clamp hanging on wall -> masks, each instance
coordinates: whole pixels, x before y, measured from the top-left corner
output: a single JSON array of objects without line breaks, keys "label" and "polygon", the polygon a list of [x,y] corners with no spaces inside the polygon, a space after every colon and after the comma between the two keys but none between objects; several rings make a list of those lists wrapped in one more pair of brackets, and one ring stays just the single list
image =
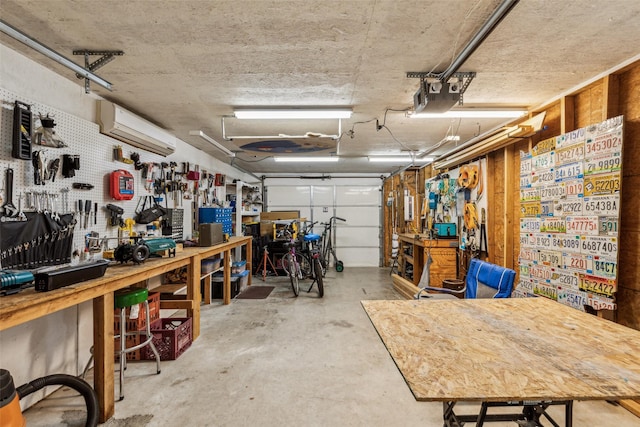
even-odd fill
[{"label": "clamp hanging on wall", "polygon": [[[80,50],[74,50],[72,55],[84,55],[85,61],[85,68],[91,72],[92,72],[100,68],[115,59],[115,56],[120,56],[124,55],[124,52],[120,50],[114,51],[102,51]],[[85,93],[90,93],[90,79],[76,72],[76,78],[85,78]],[[91,63],[89,61],[89,57],[92,55],[101,55],[101,57],[95,61]]]}]

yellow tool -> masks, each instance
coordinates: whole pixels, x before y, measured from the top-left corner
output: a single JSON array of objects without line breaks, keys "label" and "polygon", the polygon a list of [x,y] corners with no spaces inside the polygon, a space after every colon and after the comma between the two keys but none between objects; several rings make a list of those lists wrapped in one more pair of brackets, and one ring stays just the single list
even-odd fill
[{"label": "yellow tool", "polygon": [[478,216],[477,209],[474,202],[468,202],[465,204],[464,217],[464,221],[466,229],[478,228]]}]

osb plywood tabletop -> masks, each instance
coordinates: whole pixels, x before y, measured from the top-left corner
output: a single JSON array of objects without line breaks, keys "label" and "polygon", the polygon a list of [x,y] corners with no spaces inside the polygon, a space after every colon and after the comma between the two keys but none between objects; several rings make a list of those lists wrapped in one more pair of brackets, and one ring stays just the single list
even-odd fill
[{"label": "osb plywood tabletop", "polygon": [[420,401],[488,401],[543,400],[622,399],[640,397],[640,332],[542,298],[500,299],[412,301],[361,301],[365,310],[416,399]]}]

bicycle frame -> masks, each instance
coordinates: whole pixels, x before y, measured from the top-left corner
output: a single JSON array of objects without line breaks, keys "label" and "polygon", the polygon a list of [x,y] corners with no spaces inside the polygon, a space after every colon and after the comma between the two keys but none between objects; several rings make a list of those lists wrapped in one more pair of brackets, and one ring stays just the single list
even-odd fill
[{"label": "bicycle frame", "polygon": [[283,266],[287,272],[291,282],[293,292],[296,297],[299,293],[299,281],[302,275],[300,265],[297,259],[294,242],[289,242],[289,250],[287,254],[283,258]]},{"label": "bicycle frame", "polygon": [[332,256],[334,261],[334,265],[337,271],[339,272],[343,271],[343,263],[337,257],[336,251],[333,245],[332,236],[333,232],[333,228],[336,220],[347,221],[344,219],[336,216],[332,216],[327,223],[323,223],[324,227],[325,227],[322,236],[322,251],[321,251],[323,259],[324,267],[326,269],[329,263],[329,257]]}]

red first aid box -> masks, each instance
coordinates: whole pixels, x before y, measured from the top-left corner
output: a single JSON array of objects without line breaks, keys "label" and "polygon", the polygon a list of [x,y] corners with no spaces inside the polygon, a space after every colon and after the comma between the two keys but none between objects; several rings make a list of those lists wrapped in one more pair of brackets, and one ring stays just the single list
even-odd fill
[{"label": "red first aid box", "polygon": [[125,170],[116,170],[111,173],[110,178],[110,194],[113,199],[118,200],[131,200],[134,196],[134,178],[132,174]]}]

